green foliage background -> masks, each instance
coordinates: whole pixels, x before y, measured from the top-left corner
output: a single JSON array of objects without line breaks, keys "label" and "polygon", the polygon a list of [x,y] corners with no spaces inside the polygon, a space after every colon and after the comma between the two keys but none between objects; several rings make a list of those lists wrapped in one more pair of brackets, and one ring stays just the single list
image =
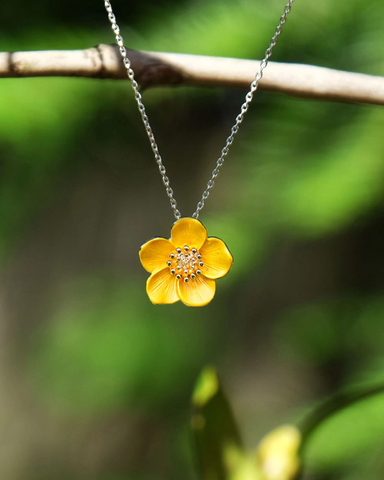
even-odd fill
[{"label": "green foliage background", "polygon": [[[384,232],[384,110],[379,107],[320,102],[258,92],[201,218],[210,234],[225,239],[236,260],[230,275],[219,282],[215,302],[199,310],[179,305],[157,307],[150,304],[145,293],[146,274],[139,264],[137,249],[151,236],[168,236],[173,219],[128,83],[70,78],[1,79],[0,83],[0,247],[2,267],[2,339],[0,412],[11,421],[0,420],[7,447],[0,455],[0,473],[7,479],[36,479],[153,480],[195,477],[188,427],[190,394],[197,374],[206,363],[214,363],[221,371],[249,448],[253,448],[266,432],[281,423],[298,419],[322,398],[345,386],[383,381],[384,261],[382,236]],[[261,59],[283,9],[282,1],[147,1],[113,3],[127,46],[132,48]],[[163,88],[145,91],[143,97],[183,215],[192,213],[246,93],[228,89]],[[372,0],[296,1],[273,55],[273,61],[303,63],[384,76],[384,2]],[[31,2],[17,0],[2,6],[0,44],[3,51],[83,48],[114,41],[102,2]],[[349,409],[324,425],[308,448],[305,478],[321,480],[379,479],[383,477],[383,395]]]}]

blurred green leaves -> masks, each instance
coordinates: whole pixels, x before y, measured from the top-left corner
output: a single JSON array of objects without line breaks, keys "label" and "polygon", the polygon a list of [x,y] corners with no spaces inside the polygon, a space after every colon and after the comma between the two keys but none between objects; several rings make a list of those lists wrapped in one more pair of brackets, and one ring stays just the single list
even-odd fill
[{"label": "blurred green leaves", "polygon": [[75,164],[80,165],[82,159],[74,158],[73,144],[79,132],[83,131],[83,122],[89,113],[98,109],[100,105],[93,102],[92,98],[99,86],[83,80],[76,80],[43,78],[45,79],[3,79],[0,83],[0,147],[4,153],[1,166],[0,188],[2,193],[0,200],[0,219],[1,223],[0,242],[0,255],[6,253],[10,242],[18,231],[23,228],[23,222],[27,223],[30,217],[46,198],[44,194],[49,198],[54,190],[53,186],[61,182]]},{"label": "blurred green leaves", "polygon": [[[384,331],[382,327],[382,314],[384,307],[384,298],[380,295],[363,298],[340,297],[319,302],[300,306],[289,309],[282,314],[274,329],[274,340],[279,354],[303,365],[325,365],[342,354],[347,362],[349,357],[355,361],[359,357],[363,371],[378,355],[382,355],[382,347],[384,340]],[[368,377],[373,380],[372,374]]]},{"label": "blurred green leaves", "polygon": [[201,373],[194,391],[192,400],[193,410],[191,424],[197,455],[199,469],[204,480],[224,480],[231,477],[242,462],[244,455],[242,443],[235,420],[234,420],[231,408],[221,387],[215,369],[208,367]]},{"label": "blurred green leaves", "polygon": [[144,288],[137,282],[115,282],[108,279],[79,280],[64,290],[57,303],[57,313],[46,328],[42,327],[36,334],[31,347],[31,358],[29,364],[29,373],[37,395],[45,397],[45,401],[59,411],[76,414],[89,414],[122,408],[125,404],[140,410],[163,408],[165,404],[178,398],[191,380],[196,369],[204,357],[207,345],[204,338],[200,337],[200,327],[208,320],[203,311],[199,320],[194,317],[193,310],[172,306],[159,309],[148,302]]},{"label": "blurred green leaves", "polygon": [[384,145],[384,140],[381,134],[384,127],[384,113],[379,110],[373,110],[368,114],[359,118],[351,125],[340,129],[336,139],[333,137],[319,157],[316,151],[307,160],[307,165],[302,164],[300,170],[293,173],[281,194],[282,214],[290,227],[305,231],[311,234],[320,234],[331,230],[340,229],[362,213],[377,204],[382,195],[382,178],[384,171],[383,155]]},{"label": "blurred green leaves", "polygon": [[191,427],[196,449],[197,461],[202,480],[293,480],[297,475],[299,467],[299,462],[297,454],[300,444],[300,434],[294,426],[283,426],[269,433],[259,444],[255,454],[247,452],[244,448],[232,410],[213,367],[206,367],[202,372],[193,393]]},{"label": "blurred green leaves", "polygon": [[384,426],[383,410],[384,400],[384,383],[375,386],[363,385],[342,391],[338,394],[330,397],[306,415],[300,425],[300,429],[291,425],[283,425],[268,433],[258,445],[255,454],[250,454],[245,450],[230,406],[215,371],[212,367],[206,367],[201,373],[193,394],[191,428],[196,448],[198,467],[203,480],[290,480],[296,478],[302,465],[305,471],[327,471],[331,468],[334,472],[348,464],[353,471],[353,462],[355,458],[363,459],[369,454],[378,453]]},{"label": "blurred green leaves", "polygon": [[383,333],[382,323],[383,297],[379,295],[368,297],[340,297],[321,302],[301,306],[290,309],[282,315],[275,328],[276,354],[298,364],[303,368],[315,366],[333,374],[338,374],[342,383],[340,394],[329,398],[325,403],[314,409],[313,417],[306,420],[310,423],[317,418],[313,435],[305,439],[304,455],[306,468],[312,472],[332,472],[343,471],[342,478],[349,478],[347,472],[358,472],[362,476],[375,479],[380,455],[384,429],[383,415],[384,407],[383,380],[383,363],[382,359]]},{"label": "blurred green leaves", "polygon": [[[304,461],[308,470],[315,472],[328,472],[342,470],[351,470],[355,469],[361,472],[372,464],[380,454],[383,438],[384,420],[383,416],[384,406],[384,400],[383,387],[376,390],[377,395],[364,399],[364,391],[369,392],[370,387],[361,386],[356,389],[362,393],[361,400],[349,406],[346,398],[344,407],[340,403],[340,408],[335,414],[331,414],[316,426],[316,430],[306,443],[304,453]],[[331,404],[333,400],[331,398],[329,402]]]},{"label": "blurred green leaves", "polygon": [[[0,88],[2,92],[0,96],[0,110],[5,113],[0,116],[0,141],[11,143],[19,154],[28,154],[40,160],[38,153],[42,153],[42,159],[46,159],[46,150],[52,154],[58,149],[62,149],[69,140],[63,133],[67,135],[76,130],[79,124],[89,113],[92,106],[92,98],[98,90],[98,84],[84,79],[42,78],[31,78],[27,79],[1,79]],[[77,108],[81,100],[81,109]],[[50,158],[54,162],[56,158]]]},{"label": "blurred green leaves", "polygon": [[[241,210],[249,206],[249,221],[257,225],[260,230],[275,235],[279,233],[296,238],[319,237],[345,228],[379,205],[383,194],[383,162],[384,140],[381,134],[384,124],[384,112],[379,109],[367,110],[364,106],[357,112],[354,106],[312,104],[309,108],[301,104],[302,100],[279,99],[280,114],[268,112],[264,121],[254,120],[253,128],[245,127],[247,137],[243,146],[244,170],[240,173],[241,177],[242,192],[237,202]],[[257,142],[251,140],[251,131],[260,130]]]}]

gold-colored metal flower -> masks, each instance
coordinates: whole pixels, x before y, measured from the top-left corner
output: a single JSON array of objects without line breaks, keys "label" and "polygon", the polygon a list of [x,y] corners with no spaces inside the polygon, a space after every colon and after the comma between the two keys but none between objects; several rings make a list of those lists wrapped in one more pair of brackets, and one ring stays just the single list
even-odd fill
[{"label": "gold-colored metal flower", "polygon": [[223,241],[214,237],[207,237],[207,231],[200,221],[192,218],[182,218],[174,223],[169,240],[162,238],[155,238],[142,245],[139,254],[142,265],[151,275],[147,281],[146,290],[151,301],[155,304],[171,304],[180,300],[188,306],[203,306],[207,304],[213,299],[216,289],[215,280],[225,276],[228,272],[233,262],[233,257]]}]

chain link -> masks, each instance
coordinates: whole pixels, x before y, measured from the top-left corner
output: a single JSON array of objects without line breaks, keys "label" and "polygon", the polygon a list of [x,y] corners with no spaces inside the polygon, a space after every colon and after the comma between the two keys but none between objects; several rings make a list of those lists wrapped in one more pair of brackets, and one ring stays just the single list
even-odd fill
[{"label": "chain link", "polygon": [[220,170],[224,163],[226,157],[247,111],[255,93],[258,87],[259,82],[263,76],[264,70],[267,66],[272,53],[272,51],[277,42],[278,37],[281,33],[282,27],[285,23],[288,15],[291,9],[292,4],[295,0],[289,0],[289,2],[285,5],[283,13],[272,37],[268,48],[265,53],[264,59],[260,63],[259,69],[255,77],[250,86],[250,89],[246,95],[245,100],[240,109],[240,112],[236,118],[235,123],[232,127],[230,135],[227,137],[225,145],[221,151],[221,154],[216,163],[216,165],[209,180],[195,211],[192,216],[197,219],[204,206],[206,201],[210,194],[210,190],[214,187],[215,181],[220,172]]},{"label": "chain link", "polygon": [[181,219],[181,214],[177,207],[177,203],[175,199],[173,190],[170,186],[170,181],[167,175],[165,166],[163,164],[162,158],[159,152],[158,146],[149,121],[139,88],[138,84],[134,77],[134,72],[131,66],[130,60],[128,59],[126,49],[124,45],[124,41],[114,15],[110,1],[105,1],[104,3],[112,29],[115,35],[116,41],[120,51],[126,71],[128,77],[131,82],[131,86],[134,92],[134,96],[137,103],[140,114],[155,157],[163,183],[166,189],[166,193],[168,197],[176,220]]},{"label": "chain link", "polygon": [[[267,66],[274,47],[286,21],[292,5],[295,0],[289,0],[285,6],[278,25],[262,60],[254,79],[250,85],[250,89],[246,95],[244,103],[241,105],[240,112],[237,116],[234,124],[218,159],[214,169],[195,211],[192,216],[198,220],[200,212],[203,208],[218,175],[241,124],[257,89],[259,82],[263,76],[264,70]],[[133,90],[140,114],[146,130],[154,156],[160,172],[164,186],[176,219],[177,220],[181,218],[180,212],[177,208],[177,203],[174,197],[170,182],[163,164],[153,132],[149,122],[139,89],[138,84],[135,79],[122,37],[114,15],[110,1],[104,2],[108,17],[123,59],[124,65]]]}]

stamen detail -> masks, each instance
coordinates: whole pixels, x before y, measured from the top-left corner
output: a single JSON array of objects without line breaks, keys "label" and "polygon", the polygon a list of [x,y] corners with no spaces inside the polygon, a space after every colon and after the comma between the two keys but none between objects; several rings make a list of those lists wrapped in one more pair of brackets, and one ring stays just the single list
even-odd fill
[{"label": "stamen detail", "polygon": [[[184,278],[182,279],[187,283],[191,279],[195,279],[196,275],[200,275],[202,273],[200,269],[196,270],[198,266],[202,267],[204,265],[202,261],[198,261],[202,259],[202,255],[198,253],[198,251],[195,247],[191,249],[188,245],[184,245],[183,248],[179,247],[176,248],[176,255],[172,258],[175,258],[176,268],[180,273],[175,277],[178,279]],[[173,262],[169,262],[167,264],[169,265]]]}]

